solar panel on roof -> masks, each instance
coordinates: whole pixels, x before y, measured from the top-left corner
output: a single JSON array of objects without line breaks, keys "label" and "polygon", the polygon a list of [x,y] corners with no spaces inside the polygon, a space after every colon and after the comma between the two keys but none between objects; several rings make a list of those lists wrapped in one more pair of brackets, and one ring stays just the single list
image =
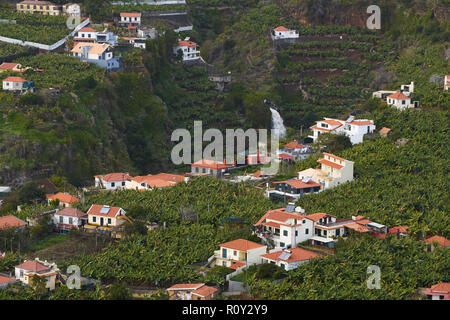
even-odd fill
[{"label": "solar panel on roof", "polygon": [[295,205],[293,204],[288,204],[285,210],[287,212],[294,212],[295,208]]},{"label": "solar panel on roof", "polygon": [[103,207],[100,211],[100,213],[105,214],[107,214],[109,212],[110,208],[108,207]]},{"label": "solar panel on roof", "polygon": [[279,257],[279,259],[284,260],[288,260],[290,258],[291,254],[291,253],[286,252],[282,252]]}]

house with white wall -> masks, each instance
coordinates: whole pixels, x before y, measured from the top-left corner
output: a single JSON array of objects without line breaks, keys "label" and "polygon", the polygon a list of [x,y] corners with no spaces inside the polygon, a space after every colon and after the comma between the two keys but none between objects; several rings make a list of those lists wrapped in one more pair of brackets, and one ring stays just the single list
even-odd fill
[{"label": "house with white wall", "polygon": [[81,8],[79,4],[75,3],[68,3],[62,5],[62,13],[67,16],[77,17],[81,17]]},{"label": "house with white wall", "polygon": [[314,252],[310,251],[300,248],[293,248],[273,252],[262,255],[263,263],[270,263],[275,264],[280,267],[287,271],[293,270],[302,264],[307,263],[312,259],[320,257],[320,255]]},{"label": "house with white wall", "polygon": [[235,264],[240,267],[253,265],[262,263],[261,255],[267,253],[267,246],[250,241],[242,239],[239,239],[228,242],[219,245],[220,249],[215,251],[214,255],[215,259],[215,265],[219,266],[230,267],[236,269]]},{"label": "house with white wall", "polygon": [[53,216],[52,220],[56,230],[62,233],[65,233],[72,229],[78,229],[85,225],[88,221],[88,217],[87,213],[85,213],[77,209],[73,208],[66,208],[57,211]]},{"label": "house with white wall", "polygon": [[101,43],[77,42],[71,51],[74,57],[87,62],[96,64],[100,67],[107,69],[109,71],[116,70],[120,68],[120,63],[118,57],[114,57],[112,46],[106,43],[100,44]]},{"label": "house with white wall", "polygon": [[295,30],[291,30],[283,26],[280,26],[271,30],[271,36],[273,40],[290,39],[294,39],[299,38],[299,33]]},{"label": "house with white wall", "polygon": [[309,128],[313,131],[313,135],[308,137],[313,139],[314,142],[316,142],[320,134],[324,133],[339,134],[343,134],[349,137],[350,140],[353,145],[363,142],[364,135],[371,133],[376,129],[376,127],[373,120],[365,119],[356,119],[352,116],[346,120],[342,120],[329,118],[325,118],[324,120],[316,121],[316,125]]},{"label": "house with white wall", "polygon": [[142,14],[140,13],[128,13],[122,12],[124,13],[120,13],[120,20],[119,24],[129,26],[136,27],[141,25],[141,20]]},{"label": "house with white wall", "polygon": [[74,41],[75,43],[79,42],[90,43],[97,43],[104,44],[104,43],[108,44],[112,46],[116,46],[117,45],[118,37],[116,36],[111,32],[107,32],[107,29],[101,32],[95,30],[95,29],[89,27],[85,27],[81,29],[77,32],[77,37],[74,37]]},{"label": "house with white wall", "polygon": [[231,166],[222,162],[213,160],[206,159],[202,159],[198,161],[191,164],[191,174],[194,175],[210,175],[218,178],[223,177],[223,175],[227,172],[230,167]]},{"label": "house with white wall", "polygon": [[176,45],[173,47],[173,51],[174,55],[178,55],[180,50],[182,53],[182,60],[183,62],[190,61],[194,61],[200,59],[200,51],[199,46],[198,44],[194,42],[189,40],[189,38],[186,38],[186,39],[182,41],[178,41]]},{"label": "house with white wall", "polygon": [[298,172],[298,180],[307,179],[311,179],[316,182],[320,184],[322,189],[326,189],[334,187],[349,181],[353,181],[353,176],[354,162],[342,158],[328,153],[323,153],[324,158],[317,160],[321,165],[320,169],[311,168]]},{"label": "house with white wall", "polygon": [[107,227],[117,227],[121,225],[127,221],[126,217],[126,211],[119,207],[111,207],[107,205],[100,205],[92,204],[87,213],[88,217],[88,223],[90,226]]},{"label": "house with white wall", "polygon": [[314,221],[310,219],[305,215],[305,211],[299,207],[295,208],[294,204],[290,203],[286,208],[281,208],[273,210],[269,210],[254,226],[258,228],[257,234],[260,238],[269,240],[273,242],[274,248],[279,249],[287,248],[287,249],[296,247],[298,243],[300,243],[309,240],[314,231]]},{"label": "house with white wall", "polygon": [[110,174],[102,175],[98,175],[94,176],[95,180],[95,187],[102,188],[109,190],[125,189],[127,181],[131,179],[131,176],[127,173],[108,173]]},{"label": "house with white wall", "polygon": [[37,258],[34,260],[25,260],[22,264],[15,266],[15,275],[16,279],[20,280],[23,284],[31,286],[33,285],[32,280],[34,276],[42,277],[46,279],[46,286],[47,290],[52,291],[55,289],[56,282],[56,278],[60,271],[55,263],[49,263],[46,261],[41,261]]},{"label": "house with white wall", "polygon": [[414,104],[412,103],[411,102],[411,97],[407,96],[401,92],[397,92],[393,94],[388,96],[387,97],[387,101],[386,99],[387,104],[392,106],[400,110],[406,110],[404,109],[414,108]]},{"label": "house with white wall", "polygon": [[32,81],[28,81],[20,77],[12,76],[11,76],[4,79],[3,78],[2,85],[2,89],[5,91],[10,91],[23,94],[23,93],[30,92],[34,92],[34,82]]}]

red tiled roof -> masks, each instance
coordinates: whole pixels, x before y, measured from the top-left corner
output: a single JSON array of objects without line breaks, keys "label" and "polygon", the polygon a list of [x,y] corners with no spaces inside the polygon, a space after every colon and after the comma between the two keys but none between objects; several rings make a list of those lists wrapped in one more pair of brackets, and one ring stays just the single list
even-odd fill
[{"label": "red tiled roof", "polygon": [[446,282],[441,282],[437,284],[431,286],[431,288],[430,288],[432,292],[441,293],[450,293],[450,283]]},{"label": "red tiled roof", "polygon": [[82,217],[87,216],[87,213],[85,213],[77,209],[73,208],[64,208],[56,213],[56,214],[66,216],[75,217],[79,218]]},{"label": "red tiled roof", "polygon": [[306,147],[302,145],[295,141],[293,141],[288,143],[283,147],[290,149],[302,149]]},{"label": "red tiled roof", "polygon": [[320,255],[314,252],[310,251],[300,248],[295,248],[287,250],[291,252],[290,256],[287,260],[278,258],[280,257],[280,256],[283,252],[283,250],[261,255],[261,257],[271,260],[280,261],[291,262],[302,261],[320,257]]},{"label": "red tiled roof", "polygon": [[345,161],[347,160],[345,159],[332,154],[328,153],[323,152],[325,153],[322,154],[336,159],[338,160]]},{"label": "red tiled roof", "polygon": [[449,247],[450,245],[450,240],[446,239],[447,238],[440,236],[437,235],[430,237],[424,240],[427,242],[431,244],[432,244],[435,242],[437,242],[439,246],[444,247]]},{"label": "red tiled roof", "polygon": [[89,215],[94,215],[110,217],[114,218],[119,213],[120,207],[108,207],[109,209],[110,210],[106,213],[102,213],[100,212],[102,208],[107,208],[107,206],[101,205],[97,205],[95,204],[91,206],[87,213]]},{"label": "red tiled roof", "polygon": [[308,219],[313,221],[316,222],[325,217],[330,216],[332,216],[326,213],[313,213],[315,214],[310,214],[305,217],[308,218]]},{"label": "red tiled roof", "polygon": [[246,263],[244,262],[239,261],[235,261],[229,268],[233,270],[236,270],[246,265]]},{"label": "red tiled roof", "polygon": [[349,228],[361,233],[369,232],[370,230],[366,227],[355,222],[356,223],[350,223],[345,225],[345,227]]},{"label": "red tiled roof", "polygon": [[342,126],[342,123],[340,121],[333,119],[325,119],[327,120],[323,120],[315,121],[317,122],[315,123],[324,122],[331,125],[336,126]]},{"label": "red tiled roof", "polygon": [[320,159],[316,162],[318,162],[324,165],[329,166],[336,169],[342,169],[343,167],[343,166],[330,161],[325,159]]},{"label": "red tiled roof", "polygon": [[203,286],[196,290],[192,292],[192,294],[197,295],[203,297],[207,297],[213,294],[218,291],[216,288],[211,287],[204,285]]},{"label": "red tiled roof", "polygon": [[176,284],[168,288],[167,290],[194,290],[198,289],[206,284],[202,283],[198,283],[196,284]]},{"label": "red tiled roof", "polygon": [[78,31],[79,32],[98,32],[94,29],[89,27],[85,27],[83,28]]},{"label": "red tiled roof", "polygon": [[158,177],[160,179],[168,181],[177,182],[184,182],[184,178],[186,178],[182,175],[165,173],[160,173],[155,175],[154,176],[154,177]]},{"label": "red tiled roof", "polygon": [[79,199],[69,194],[60,192],[56,194],[47,194],[46,197],[47,200],[54,200],[58,199],[60,202],[65,203],[71,204],[79,201]]},{"label": "red tiled roof", "polygon": [[410,97],[407,96],[400,92],[395,92],[397,93],[392,94],[387,97],[388,98],[399,100],[410,100]]},{"label": "red tiled roof", "polygon": [[371,120],[354,120],[350,122],[346,122],[353,125],[372,125],[375,123]]},{"label": "red tiled roof", "polygon": [[281,153],[277,156],[279,157],[277,158],[289,160],[294,158],[295,157],[287,154]]},{"label": "red tiled roof", "polygon": [[280,27],[274,28],[274,31],[289,31],[289,29],[287,29],[287,28],[283,26],[278,26]]},{"label": "red tiled roof", "polygon": [[16,281],[16,279],[14,278],[12,278],[0,275],[0,284],[3,284]]},{"label": "red tiled roof", "polygon": [[50,268],[34,260],[26,260],[25,262],[17,266],[14,267],[16,268],[23,269],[26,271],[31,271],[35,272],[48,271],[50,270]]},{"label": "red tiled roof", "polygon": [[4,62],[0,65],[0,69],[7,70],[12,70],[18,66],[18,64],[16,63],[10,63]]},{"label": "red tiled roof", "polygon": [[285,208],[279,208],[281,209],[270,210],[254,225],[257,226],[261,224],[262,224],[264,220],[268,219],[277,221],[281,223],[283,223],[290,218],[300,220],[306,217],[299,214],[288,212],[284,212]]},{"label": "red tiled roof", "polygon": [[272,182],[275,184],[281,183],[285,183],[297,189],[309,188],[314,187],[320,187],[320,184],[317,183],[311,180],[310,180],[306,183],[301,180],[293,179],[294,180],[290,180],[278,182]]},{"label": "red tiled roof", "polygon": [[262,224],[265,226],[277,228],[280,228],[280,223],[272,222],[274,221],[270,221],[268,222],[263,222]]},{"label": "red tiled roof", "polygon": [[242,239],[239,239],[221,244],[219,244],[220,247],[224,247],[230,249],[242,251],[252,250],[252,249],[264,247],[264,245],[260,244],[250,241]]},{"label": "red tiled roof", "polygon": [[203,159],[191,164],[192,167],[197,167],[210,169],[215,170],[225,169],[229,167],[230,166],[221,162],[214,161],[214,160]]},{"label": "red tiled roof", "polygon": [[11,82],[26,82],[26,80],[20,77],[11,76],[6,78],[2,81]]},{"label": "red tiled roof", "polygon": [[0,217],[0,230],[5,229],[13,228],[18,227],[26,226],[28,224],[27,223],[20,219],[14,216],[10,215],[8,216],[6,216]]},{"label": "red tiled roof", "polygon": [[123,17],[141,17],[141,13],[120,13],[120,16]]},{"label": "red tiled roof", "polygon": [[119,181],[130,180],[131,178],[128,173],[112,173],[102,176],[101,175],[97,176],[95,176],[105,181],[109,182],[114,181]]},{"label": "red tiled roof", "polygon": [[331,129],[318,127],[317,125],[314,125],[309,128],[312,130],[316,130],[329,132],[333,130]]},{"label": "red tiled roof", "polygon": [[178,46],[196,47],[198,46],[198,44],[194,42],[190,41],[178,41]]},{"label": "red tiled roof", "polygon": [[390,228],[388,232],[390,234],[407,233],[408,226],[406,225],[402,226],[399,226]]}]

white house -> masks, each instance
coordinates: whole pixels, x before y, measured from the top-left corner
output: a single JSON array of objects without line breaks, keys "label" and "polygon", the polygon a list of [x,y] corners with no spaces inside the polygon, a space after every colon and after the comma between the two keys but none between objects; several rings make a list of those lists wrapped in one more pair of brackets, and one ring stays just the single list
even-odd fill
[{"label": "white house", "polygon": [[294,204],[290,203],[287,207],[268,211],[254,226],[258,228],[257,234],[260,238],[272,241],[276,249],[293,248],[297,246],[297,244],[309,240],[314,231],[314,221],[305,215],[305,211],[299,207],[295,208]]},{"label": "white house", "polygon": [[107,32],[107,29],[101,32],[99,32],[94,29],[89,27],[85,27],[85,28],[80,29],[77,34],[77,37],[74,38],[74,42],[97,43],[103,44],[104,43],[110,44],[112,46],[118,45],[117,44],[118,37],[116,36],[111,32]]},{"label": "white house", "polygon": [[67,193],[66,193],[58,192],[60,193],[52,194],[46,194],[46,199],[49,205],[52,201],[58,200],[61,207],[69,207],[73,204],[79,201],[79,199]]},{"label": "white house", "polygon": [[130,177],[128,173],[112,173],[104,175],[99,175],[95,176],[95,187],[98,187],[103,188],[109,190],[115,190],[119,188],[125,189],[126,187],[126,182],[131,179],[131,175]]},{"label": "white house", "polygon": [[363,138],[365,134],[372,133],[376,128],[373,120],[363,119],[359,119],[357,120],[352,116],[345,121],[336,119],[328,118],[323,119],[325,120],[316,121],[316,125],[309,128],[313,131],[313,135],[308,137],[313,139],[315,143],[321,133],[342,134],[348,136],[352,144],[357,144],[363,142]]},{"label": "white house", "polygon": [[183,62],[188,61],[193,61],[197,60],[201,58],[200,55],[199,45],[196,43],[189,40],[189,38],[187,38],[183,41],[178,41],[176,45],[173,48],[173,52],[175,55],[179,55],[178,54],[181,49],[182,55],[183,53],[182,58]]},{"label": "white house", "polygon": [[81,8],[79,4],[73,3],[69,3],[62,5],[62,11],[64,15],[69,16],[77,17],[81,17]]},{"label": "white house", "polygon": [[273,263],[287,271],[295,269],[302,264],[306,263],[315,258],[320,257],[320,255],[314,252],[310,251],[300,248],[291,248],[293,249],[288,249],[277,251],[262,255],[263,263]]},{"label": "white house", "polygon": [[60,271],[54,263],[51,264],[46,261],[43,262],[36,258],[35,260],[25,260],[22,264],[15,266],[15,277],[23,283],[27,285],[32,285],[32,280],[34,276],[43,277],[46,279],[46,288],[49,290],[54,290],[56,283],[56,277]]},{"label": "white house", "polygon": [[315,169],[311,168],[298,172],[299,180],[306,179],[311,179],[321,185],[323,189],[331,188],[349,181],[353,181],[353,176],[354,162],[347,160],[329,153],[323,153],[324,158],[317,160],[321,165],[321,169]]},{"label": "white house", "polygon": [[292,39],[299,38],[299,33],[295,30],[290,30],[283,26],[279,26],[279,27],[273,29],[271,33],[271,36],[273,40],[286,39]]},{"label": "white house", "polygon": [[121,19],[119,23],[122,25],[126,25],[133,26],[133,27],[140,26],[141,22],[141,13],[120,13],[120,17]]},{"label": "white house", "polygon": [[73,228],[78,229],[87,223],[88,218],[88,214],[74,208],[65,208],[58,211],[53,215],[53,223],[57,229],[61,232],[66,232]]},{"label": "white house", "polygon": [[3,90],[8,91],[18,92],[20,93],[33,92],[34,90],[34,82],[32,81],[28,81],[20,77],[12,76],[5,78],[2,83],[2,86]]},{"label": "white house", "polygon": [[76,57],[83,61],[90,63],[94,63],[103,68],[107,69],[108,71],[118,69],[120,68],[120,63],[117,57],[114,57],[113,52],[112,46],[106,43],[102,44],[98,43],[80,42],[75,44],[74,48],[71,51],[74,57]]},{"label": "white house", "polygon": [[146,38],[125,37],[124,37],[122,38],[126,43],[135,48],[146,49]]},{"label": "white house", "polygon": [[88,217],[88,224],[92,226],[105,227],[116,227],[122,225],[127,219],[125,218],[126,214],[125,210],[119,207],[112,207],[105,205],[99,205],[93,204],[89,209],[87,213]]},{"label": "white house", "polygon": [[321,189],[321,185],[310,178],[305,178],[302,180],[294,179],[283,181],[273,182],[275,188],[271,190],[266,190],[266,196],[280,200],[287,200],[289,201],[294,200],[298,200],[302,196],[306,194],[315,193],[319,192]]},{"label": "white house", "polygon": [[249,266],[262,263],[261,255],[267,253],[267,246],[250,241],[242,239],[238,239],[225,243],[219,245],[220,249],[216,251],[214,255],[215,259],[215,265],[229,267],[236,270],[237,269],[244,266]]},{"label": "white house", "polygon": [[411,102],[411,97],[407,96],[401,92],[397,92],[393,94],[388,96],[387,97],[387,104],[393,106],[398,109],[400,110],[404,110],[410,108],[414,108],[414,104],[412,103]]},{"label": "white house", "polygon": [[228,169],[232,166],[225,163],[218,161],[206,159],[202,159],[198,161],[191,164],[191,174],[194,175],[210,175],[218,178],[223,177],[223,176],[228,170]]}]

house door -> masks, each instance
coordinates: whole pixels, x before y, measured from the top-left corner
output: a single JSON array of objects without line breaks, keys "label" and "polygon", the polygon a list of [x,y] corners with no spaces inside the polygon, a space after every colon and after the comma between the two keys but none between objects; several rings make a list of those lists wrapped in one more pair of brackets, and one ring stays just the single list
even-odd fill
[{"label": "house door", "polygon": [[104,219],[102,216],[100,219],[100,226],[103,226],[104,224]]}]

